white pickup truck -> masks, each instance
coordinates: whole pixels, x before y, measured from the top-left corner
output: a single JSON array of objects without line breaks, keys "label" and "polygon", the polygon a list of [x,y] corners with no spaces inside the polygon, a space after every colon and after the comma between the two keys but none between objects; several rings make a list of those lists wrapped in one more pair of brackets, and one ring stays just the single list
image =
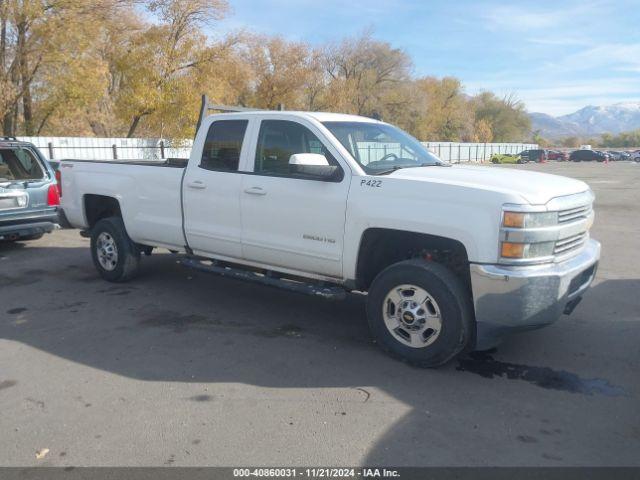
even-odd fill
[{"label": "white pickup truck", "polygon": [[250,111],[210,115],[201,122],[188,162],[61,161],[62,208],[70,224],[90,235],[93,260],[102,278],[117,282],[132,279],[138,268],[141,255],[158,246],[180,254],[184,264],[206,271],[337,299],[350,291],[367,292],[367,316],[373,337],[385,350],[415,365],[432,366],[443,364],[462,351],[494,347],[506,333],[542,327],[571,312],[593,280],[600,255],[600,244],[588,237],[593,220],[593,194],[585,183],[564,177],[495,167],[451,166],[439,160],[416,140],[394,126],[364,117],[328,113]]}]

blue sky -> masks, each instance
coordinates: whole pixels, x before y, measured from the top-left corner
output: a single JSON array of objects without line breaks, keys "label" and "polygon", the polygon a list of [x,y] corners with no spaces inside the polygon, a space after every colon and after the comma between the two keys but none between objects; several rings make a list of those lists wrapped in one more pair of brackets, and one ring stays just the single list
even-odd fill
[{"label": "blue sky", "polygon": [[599,105],[640,100],[640,0],[582,1],[513,1],[509,2],[456,0],[229,0],[231,11],[227,18],[212,28],[218,31],[251,30],[315,44],[356,35],[371,28],[375,37],[407,52],[414,61],[414,75],[455,76],[462,80],[469,95],[484,89],[501,94],[512,93],[525,102],[528,110],[558,115],[570,113],[586,105]]}]

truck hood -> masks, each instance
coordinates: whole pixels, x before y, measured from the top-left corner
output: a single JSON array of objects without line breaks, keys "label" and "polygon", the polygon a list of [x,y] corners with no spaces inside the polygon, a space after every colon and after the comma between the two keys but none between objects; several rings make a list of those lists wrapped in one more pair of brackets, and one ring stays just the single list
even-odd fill
[{"label": "truck hood", "polygon": [[588,185],[581,181],[557,175],[519,170],[509,168],[453,165],[449,167],[438,167],[434,166],[402,169],[390,174],[391,178],[447,184],[492,191],[521,196],[525,201],[533,205],[546,204],[551,198],[579,193],[589,190]]}]

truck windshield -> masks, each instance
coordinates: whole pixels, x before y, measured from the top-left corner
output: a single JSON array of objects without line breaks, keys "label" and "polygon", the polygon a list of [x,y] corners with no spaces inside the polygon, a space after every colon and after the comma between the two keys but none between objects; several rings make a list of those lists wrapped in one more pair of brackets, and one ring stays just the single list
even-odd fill
[{"label": "truck windshield", "polygon": [[374,175],[387,173],[402,168],[438,165],[443,165],[442,161],[436,156],[430,152],[418,141],[405,132],[391,125],[380,123],[356,122],[338,122],[323,122],[323,124],[350,153],[368,174]]}]

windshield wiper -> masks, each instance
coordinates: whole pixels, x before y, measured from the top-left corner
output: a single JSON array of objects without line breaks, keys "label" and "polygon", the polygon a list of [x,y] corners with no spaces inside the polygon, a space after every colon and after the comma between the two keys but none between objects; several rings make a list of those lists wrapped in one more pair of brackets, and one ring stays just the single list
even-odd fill
[{"label": "windshield wiper", "polygon": [[382,170],[378,172],[372,173],[375,175],[386,175],[394,172],[401,169],[406,168],[410,168],[412,167],[402,166],[395,166],[389,169]]}]

